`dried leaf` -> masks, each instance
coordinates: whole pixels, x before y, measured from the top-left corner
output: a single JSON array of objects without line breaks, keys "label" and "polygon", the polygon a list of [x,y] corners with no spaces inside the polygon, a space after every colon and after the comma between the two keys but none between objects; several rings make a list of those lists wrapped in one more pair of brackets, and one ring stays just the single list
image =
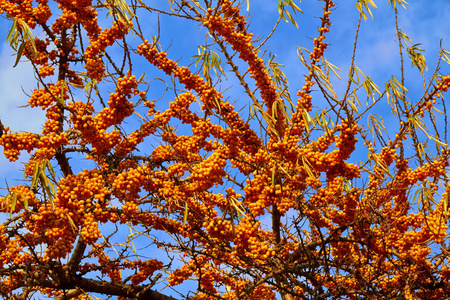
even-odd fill
[{"label": "dried leaf", "polygon": [[185,201],[184,211],[183,220],[183,225],[185,225],[187,221],[189,209],[187,201]]}]

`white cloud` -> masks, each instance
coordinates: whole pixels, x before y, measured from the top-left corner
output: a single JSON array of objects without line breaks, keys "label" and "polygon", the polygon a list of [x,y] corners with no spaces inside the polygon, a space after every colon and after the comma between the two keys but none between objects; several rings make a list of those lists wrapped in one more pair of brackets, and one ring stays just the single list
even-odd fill
[{"label": "white cloud", "polygon": [[31,65],[26,62],[21,62],[13,69],[16,57],[13,50],[6,43],[1,47],[0,58],[0,64],[2,67],[0,71],[0,115],[2,122],[5,126],[10,126],[13,131],[26,131],[39,132],[42,124],[44,114],[38,109],[32,109],[28,107],[18,108],[28,104],[28,97],[25,93],[30,94],[35,86],[35,80],[33,74]]}]

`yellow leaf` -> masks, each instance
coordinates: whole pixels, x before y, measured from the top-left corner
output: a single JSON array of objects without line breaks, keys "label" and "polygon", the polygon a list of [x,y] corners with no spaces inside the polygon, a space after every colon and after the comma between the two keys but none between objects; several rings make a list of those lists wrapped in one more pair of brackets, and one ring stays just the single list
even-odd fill
[{"label": "yellow leaf", "polygon": [[183,218],[183,225],[185,225],[187,221],[188,216],[188,212],[189,210],[187,201],[185,201],[184,213]]},{"label": "yellow leaf", "polygon": [[78,231],[78,227],[75,224],[70,216],[71,215],[67,215],[67,217],[71,226],[71,227],[73,231],[73,233],[76,233]]},{"label": "yellow leaf", "polygon": [[12,214],[15,209],[15,207],[17,203],[17,193],[15,192],[12,193],[12,198],[10,210],[10,215]]}]

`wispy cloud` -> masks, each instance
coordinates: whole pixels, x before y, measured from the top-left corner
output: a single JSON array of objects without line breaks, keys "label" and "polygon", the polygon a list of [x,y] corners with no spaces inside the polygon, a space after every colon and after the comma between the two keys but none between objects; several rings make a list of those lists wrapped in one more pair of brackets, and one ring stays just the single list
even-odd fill
[{"label": "wispy cloud", "polygon": [[[20,63],[14,68],[12,68],[15,62],[16,57],[9,45],[5,43],[0,48],[0,83],[0,117],[3,124],[10,127],[13,132],[28,131],[38,133],[42,127],[44,116],[44,112],[26,107],[18,109],[18,107],[27,105],[28,98],[25,92],[30,94],[35,86],[35,81],[31,67],[28,63]],[[20,161],[11,164],[3,155],[0,155],[0,168],[2,177],[13,178],[20,178],[17,171],[22,168]],[[14,175],[8,172],[15,171]]]},{"label": "wispy cloud", "polygon": [[10,126],[13,131],[38,131],[43,120],[44,114],[38,110],[25,107],[18,109],[18,107],[27,105],[28,97],[25,93],[31,93],[35,86],[35,82],[31,67],[28,63],[20,63],[14,68],[12,68],[16,58],[12,49],[6,43],[1,47],[0,58],[0,64],[2,67],[0,71],[0,116],[4,125]]}]

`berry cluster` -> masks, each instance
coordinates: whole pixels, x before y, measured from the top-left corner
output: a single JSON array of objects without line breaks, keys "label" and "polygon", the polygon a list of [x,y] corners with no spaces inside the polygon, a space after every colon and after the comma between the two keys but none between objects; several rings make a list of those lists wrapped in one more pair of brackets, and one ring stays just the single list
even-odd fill
[{"label": "berry cluster", "polygon": [[105,48],[114,44],[116,40],[121,38],[128,32],[128,28],[123,22],[119,21],[114,23],[115,24],[108,29],[104,29],[99,36],[93,36],[91,37],[89,46],[86,48],[86,52],[84,54],[85,62],[85,68],[87,72],[87,76],[99,82],[101,81],[104,76],[104,65],[100,53],[105,50]]}]

